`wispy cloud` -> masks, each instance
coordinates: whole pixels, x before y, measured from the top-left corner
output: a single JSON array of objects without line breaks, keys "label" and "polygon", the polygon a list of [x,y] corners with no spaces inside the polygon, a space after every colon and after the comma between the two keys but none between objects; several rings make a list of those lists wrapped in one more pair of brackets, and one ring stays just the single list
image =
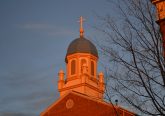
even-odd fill
[{"label": "wispy cloud", "polygon": [[48,24],[34,23],[28,23],[26,24],[22,24],[21,27],[25,29],[48,29],[55,28],[53,26]]},{"label": "wispy cloud", "polygon": [[58,28],[58,30],[53,30],[49,32],[48,33],[49,36],[64,35],[73,35],[74,32],[72,30],[65,28]]},{"label": "wispy cloud", "polygon": [[14,112],[9,112],[11,111],[7,112],[0,112],[0,116],[36,116],[36,114],[28,113]]},{"label": "wispy cloud", "polygon": [[69,35],[73,35],[74,32],[75,31],[70,28],[66,26],[58,26],[53,24],[41,23],[26,23],[22,24],[19,24],[16,26],[22,29],[26,29],[34,31],[41,31],[45,33],[47,33],[48,36],[56,36],[63,35],[61,36]]},{"label": "wispy cloud", "polygon": [[[3,89],[1,88],[0,90],[4,90],[1,92],[5,92],[1,95],[0,96],[0,103],[3,107],[0,110],[0,116],[24,116],[34,116],[26,112],[36,113],[38,114],[54,100],[58,97],[58,92],[56,91],[54,92],[55,89],[50,86],[49,87],[51,88],[47,88],[47,87],[50,83],[48,82],[47,81],[45,86],[45,80],[48,80],[47,77],[53,77],[52,72],[52,70],[50,66],[47,66],[40,69],[29,71],[25,71],[24,73],[24,69],[17,73],[11,73],[7,74],[3,77],[0,76],[1,80],[0,84],[2,85],[3,84],[4,85]],[[57,82],[57,80],[53,80],[51,81]],[[16,106],[18,107],[13,107]]]}]

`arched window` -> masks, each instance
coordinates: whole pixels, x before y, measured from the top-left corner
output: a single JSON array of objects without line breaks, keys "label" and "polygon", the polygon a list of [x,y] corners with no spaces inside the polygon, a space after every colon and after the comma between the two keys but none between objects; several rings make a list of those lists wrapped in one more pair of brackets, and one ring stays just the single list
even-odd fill
[{"label": "arched window", "polygon": [[86,60],[84,59],[82,59],[81,62],[81,72],[83,69],[82,68],[83,64],[86,64]]},{"label": "arched window", "polygon": [[81,66],[84,64],[86,64],[86,60],[84,59],[82,59],[81,62]]},{"label": "arched window", "polygon": [[91,75],[94,75],[94,63],[95,62],[91,61]]},{"label": "arched window", "polygon": [[77,61],[73,60],[71,62],[71,75],[75,74],[76,72],[76,62]]}]

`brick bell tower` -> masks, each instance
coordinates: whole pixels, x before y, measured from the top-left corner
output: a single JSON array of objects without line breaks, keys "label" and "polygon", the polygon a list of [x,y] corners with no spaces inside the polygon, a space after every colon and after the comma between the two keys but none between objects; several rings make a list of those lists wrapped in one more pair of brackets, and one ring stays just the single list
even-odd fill
[{"label": "brick bell tower", "polygon": [[97,76],[97,69],[98,53],[96,48],[94,45],[94,44],[84,37],[84,35],[83,22],[84,20],[81,15],[80,20],[80,37],[72,41],[69,46],[67,52],[65,59],[66,65],[66,78],[63,70],[60,70],[58,74],[59,78],[58,85],[58,91],[60,92],[60,96],[62,96],[68,92],[72,90],[86,95],[102,99],[103,97],[105,85],[104,84],[104,76],[102,72],[100,72]]},{"label": "brick bell tower", "polygon": [[165,59],[165,0],[151,0],[154,5],[156,6],[157,12],[157,23],[159,24],[161,33],[162,34],[163,42],[163,55]]}]

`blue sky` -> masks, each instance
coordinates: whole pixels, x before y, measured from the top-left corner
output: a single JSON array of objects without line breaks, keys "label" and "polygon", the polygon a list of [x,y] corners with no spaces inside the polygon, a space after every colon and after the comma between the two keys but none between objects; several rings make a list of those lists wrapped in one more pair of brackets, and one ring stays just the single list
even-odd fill
[{"label": "blue sky", "polygon": [[[85,31],[85,37],[94,39],[99,36],[95,29],[92,28],[92,26],[97,25],[98,19],[94,14],[98,14],[103,16],[107,14],[113,13],[114,11],[110,9],[110,4],[105,0],[0,0],[0,80],[1,78],[0,85],[0,115],[15,116],[27,116],[36,116],[60,96],[57,90],[57,74],[60,69],[65,69],[65,63],[64,61],[67,48],[70,42],[79,36],[79,25],[78,21],[81,14],[86,20],[84,25]],[[101,68],[99,65],[99,71]]]}]

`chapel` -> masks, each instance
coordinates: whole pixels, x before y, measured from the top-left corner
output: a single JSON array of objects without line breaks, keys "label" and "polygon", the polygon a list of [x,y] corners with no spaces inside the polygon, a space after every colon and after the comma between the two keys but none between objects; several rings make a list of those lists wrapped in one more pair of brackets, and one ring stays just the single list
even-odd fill
[{"label": "chapel", "polygon": [[84,21],[83,17],[81,15],[80,20],[80,36],[76,39],[72,41],[68,47],[65,59],[66,67],[66,73],[62,70],[59,71],[58,76],[58,89],[60,96],[60,97],[40,114],[40,116],[135,116],[136,114],[119,106],[120,105],[114,105],[111,103],[105,102],[103,98],[104,96],[105,89],[104,76],[103,72],[97,72],[97,68],[98,58],[99,58],[97,49],[95,45],[89,40],[84,37],[83,21]]}]

